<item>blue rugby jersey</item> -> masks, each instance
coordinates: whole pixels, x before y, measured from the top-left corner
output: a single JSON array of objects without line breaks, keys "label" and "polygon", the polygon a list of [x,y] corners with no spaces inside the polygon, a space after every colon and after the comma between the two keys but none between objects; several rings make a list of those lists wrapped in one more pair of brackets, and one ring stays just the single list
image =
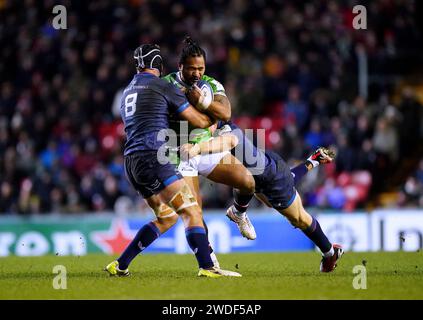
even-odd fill
[{"label": "blue rugby jersey", "polygon": [[264,194],[275,209],[283,209],[289,207],[295,198],[296,191],[292,174],[290,169],[284,160],[277,154],[271,151],[265,151],[257,148],[249,138],[243,132],[238,126],[230,122],[224,123],[221,120],[218,124],[219,134],[225,134],[225,132],[229,132],[238,138],[238,145],[230,152],[252,173],[256,183],[256,192]]},{"label": "blue rugby jersey", "polygon": [[169,128],[169,116],[172,114],[178,114],[187,108],[189,104],[184,94],[175,86],[149,73],[143,72],[135,75],[133,79],[125,89],[121,101],[121,116],[124,123],[127,139],[125,145],[124,155],[130,154],[136,151],[151,151],[158,150],[166,142],[158,140],[158,134],[161,130]]},{"label": "blue rugby jersey", "polygon": [[225,126],[227,126],[229,131],[238,138],[238,144],[231,152],[255,177],[263,175],[265,171],[271,164],[272,159],[266,152],[256,147],[250,139],[244,134],[243,130],[236,125],[230,121],[228,122],[218,121],[217,129],[221,130],[225,130]]}]

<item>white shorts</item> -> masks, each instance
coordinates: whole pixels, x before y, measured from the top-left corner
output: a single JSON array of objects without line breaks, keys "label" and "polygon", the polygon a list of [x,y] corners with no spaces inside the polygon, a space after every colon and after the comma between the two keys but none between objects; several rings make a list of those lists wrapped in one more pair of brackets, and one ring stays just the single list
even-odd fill
[{"label": "white shorts", "polygon": [[207,177],[214,169],[224,156],[231,153],[228,150],[223,152],[204,155],[199,155],[186,161],[181,160],[181,161],[178,167],[178,171],[183,175],[181,176],[187,176],[192,177],[200,175]]}]

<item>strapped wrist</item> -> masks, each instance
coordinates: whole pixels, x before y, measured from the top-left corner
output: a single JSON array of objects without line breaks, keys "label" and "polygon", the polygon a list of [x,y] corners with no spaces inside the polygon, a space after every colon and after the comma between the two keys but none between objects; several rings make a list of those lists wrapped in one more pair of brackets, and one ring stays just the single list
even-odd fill
[{"label": "strapped wrist", "polygon": [[212,101],[212,99],[208,97],[203,96],[205,95],[200,95],[200,97],[196,106],[196,108],[202,111],[208,110],[207,109],[210,105]]}]

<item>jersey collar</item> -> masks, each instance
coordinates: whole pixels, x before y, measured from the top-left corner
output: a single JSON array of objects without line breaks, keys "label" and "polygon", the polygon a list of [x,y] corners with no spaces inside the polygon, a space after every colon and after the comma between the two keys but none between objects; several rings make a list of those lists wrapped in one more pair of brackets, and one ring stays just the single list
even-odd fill
[{"label": "jersey collar", "polygon": [[149,76],[154,77],[156,76],[148,72],[141,72],[136,74],[135,73],[135,77],[144,76]]},{"label": "jersey collar", "polygon": [[190,86],[188,84],[183,81],[181,71],[178,71],[176,74],[176,79],[179,83],[185,87],[189,88]]}]

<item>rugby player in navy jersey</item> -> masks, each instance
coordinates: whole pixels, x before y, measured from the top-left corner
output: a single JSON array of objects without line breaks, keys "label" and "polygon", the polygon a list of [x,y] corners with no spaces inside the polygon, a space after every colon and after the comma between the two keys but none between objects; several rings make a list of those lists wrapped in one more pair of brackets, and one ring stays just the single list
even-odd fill
[{"label": "rugby player in navy jersey", "polygon": [[[228,140],[234,140],[230,145],[238,144],[232,152],[254,176],[256,188],[255,192],[263,201],[286,217],[293,226],[301,230],[322,252],[320,267],[320,272],[330,272],[334,270],[343,253],[341,245],[331,243],[322,230],[317,220],[304,209],[300,196],[296,190],[295,185],[308,170],[320,164],[332,161],[334,155],[327,148],[320,148],[303,164],[291,170],[279,155],[273,152],[260,150],[247,138],[239,127],[232,123],[219,121],[215,135],[221,138],[216,138],[212,141],[205,141],[198,145],[187,144],[182,147],[182,152],[192,157],[212,149],[218,149],[219,143],[223,146],[228,144]],[[238,193],[234,193],[235,203],[248,203],[252,197],[246,199],[244,194],[243,199],[236,199]],[[233,206],[228,209],[228,214],[231,218],[233,214]],[[248,159],[255,159],[252,164]]]},{"label": "rugby player in navy jersey", "polygon": [[214,278],[224,276],[242,276],[238,273],[224,270],[215,267],[210,256],[208,241],[202,218],[201,209],[191,191],[174,164],[170,163],[164,154],[159,153],[166,141],[160,137],[169,127],[169,115],[176,115],[198,128],[208,128],[214,123],[206,114],[198,112],[195,108],[190,105],[185,96],[178,88],[160,78],[163,63],[159,46],[151,44],[143,44],[134,51],[137,73],[124,91],[121,101],[121,116],[125,126],[126,138],[124,156],[125,172],[130,183],[155,211],[157,219],[143,226],[138,232],[135,237],[118,259],[107,265],[105,269],[110,275],[125,276],[129,275],[128,267],[132,260],[166,230],[166,218],[178,214],[182,218],[185,227],[187,240],[196,257],[199,267],[198,275]]}]

